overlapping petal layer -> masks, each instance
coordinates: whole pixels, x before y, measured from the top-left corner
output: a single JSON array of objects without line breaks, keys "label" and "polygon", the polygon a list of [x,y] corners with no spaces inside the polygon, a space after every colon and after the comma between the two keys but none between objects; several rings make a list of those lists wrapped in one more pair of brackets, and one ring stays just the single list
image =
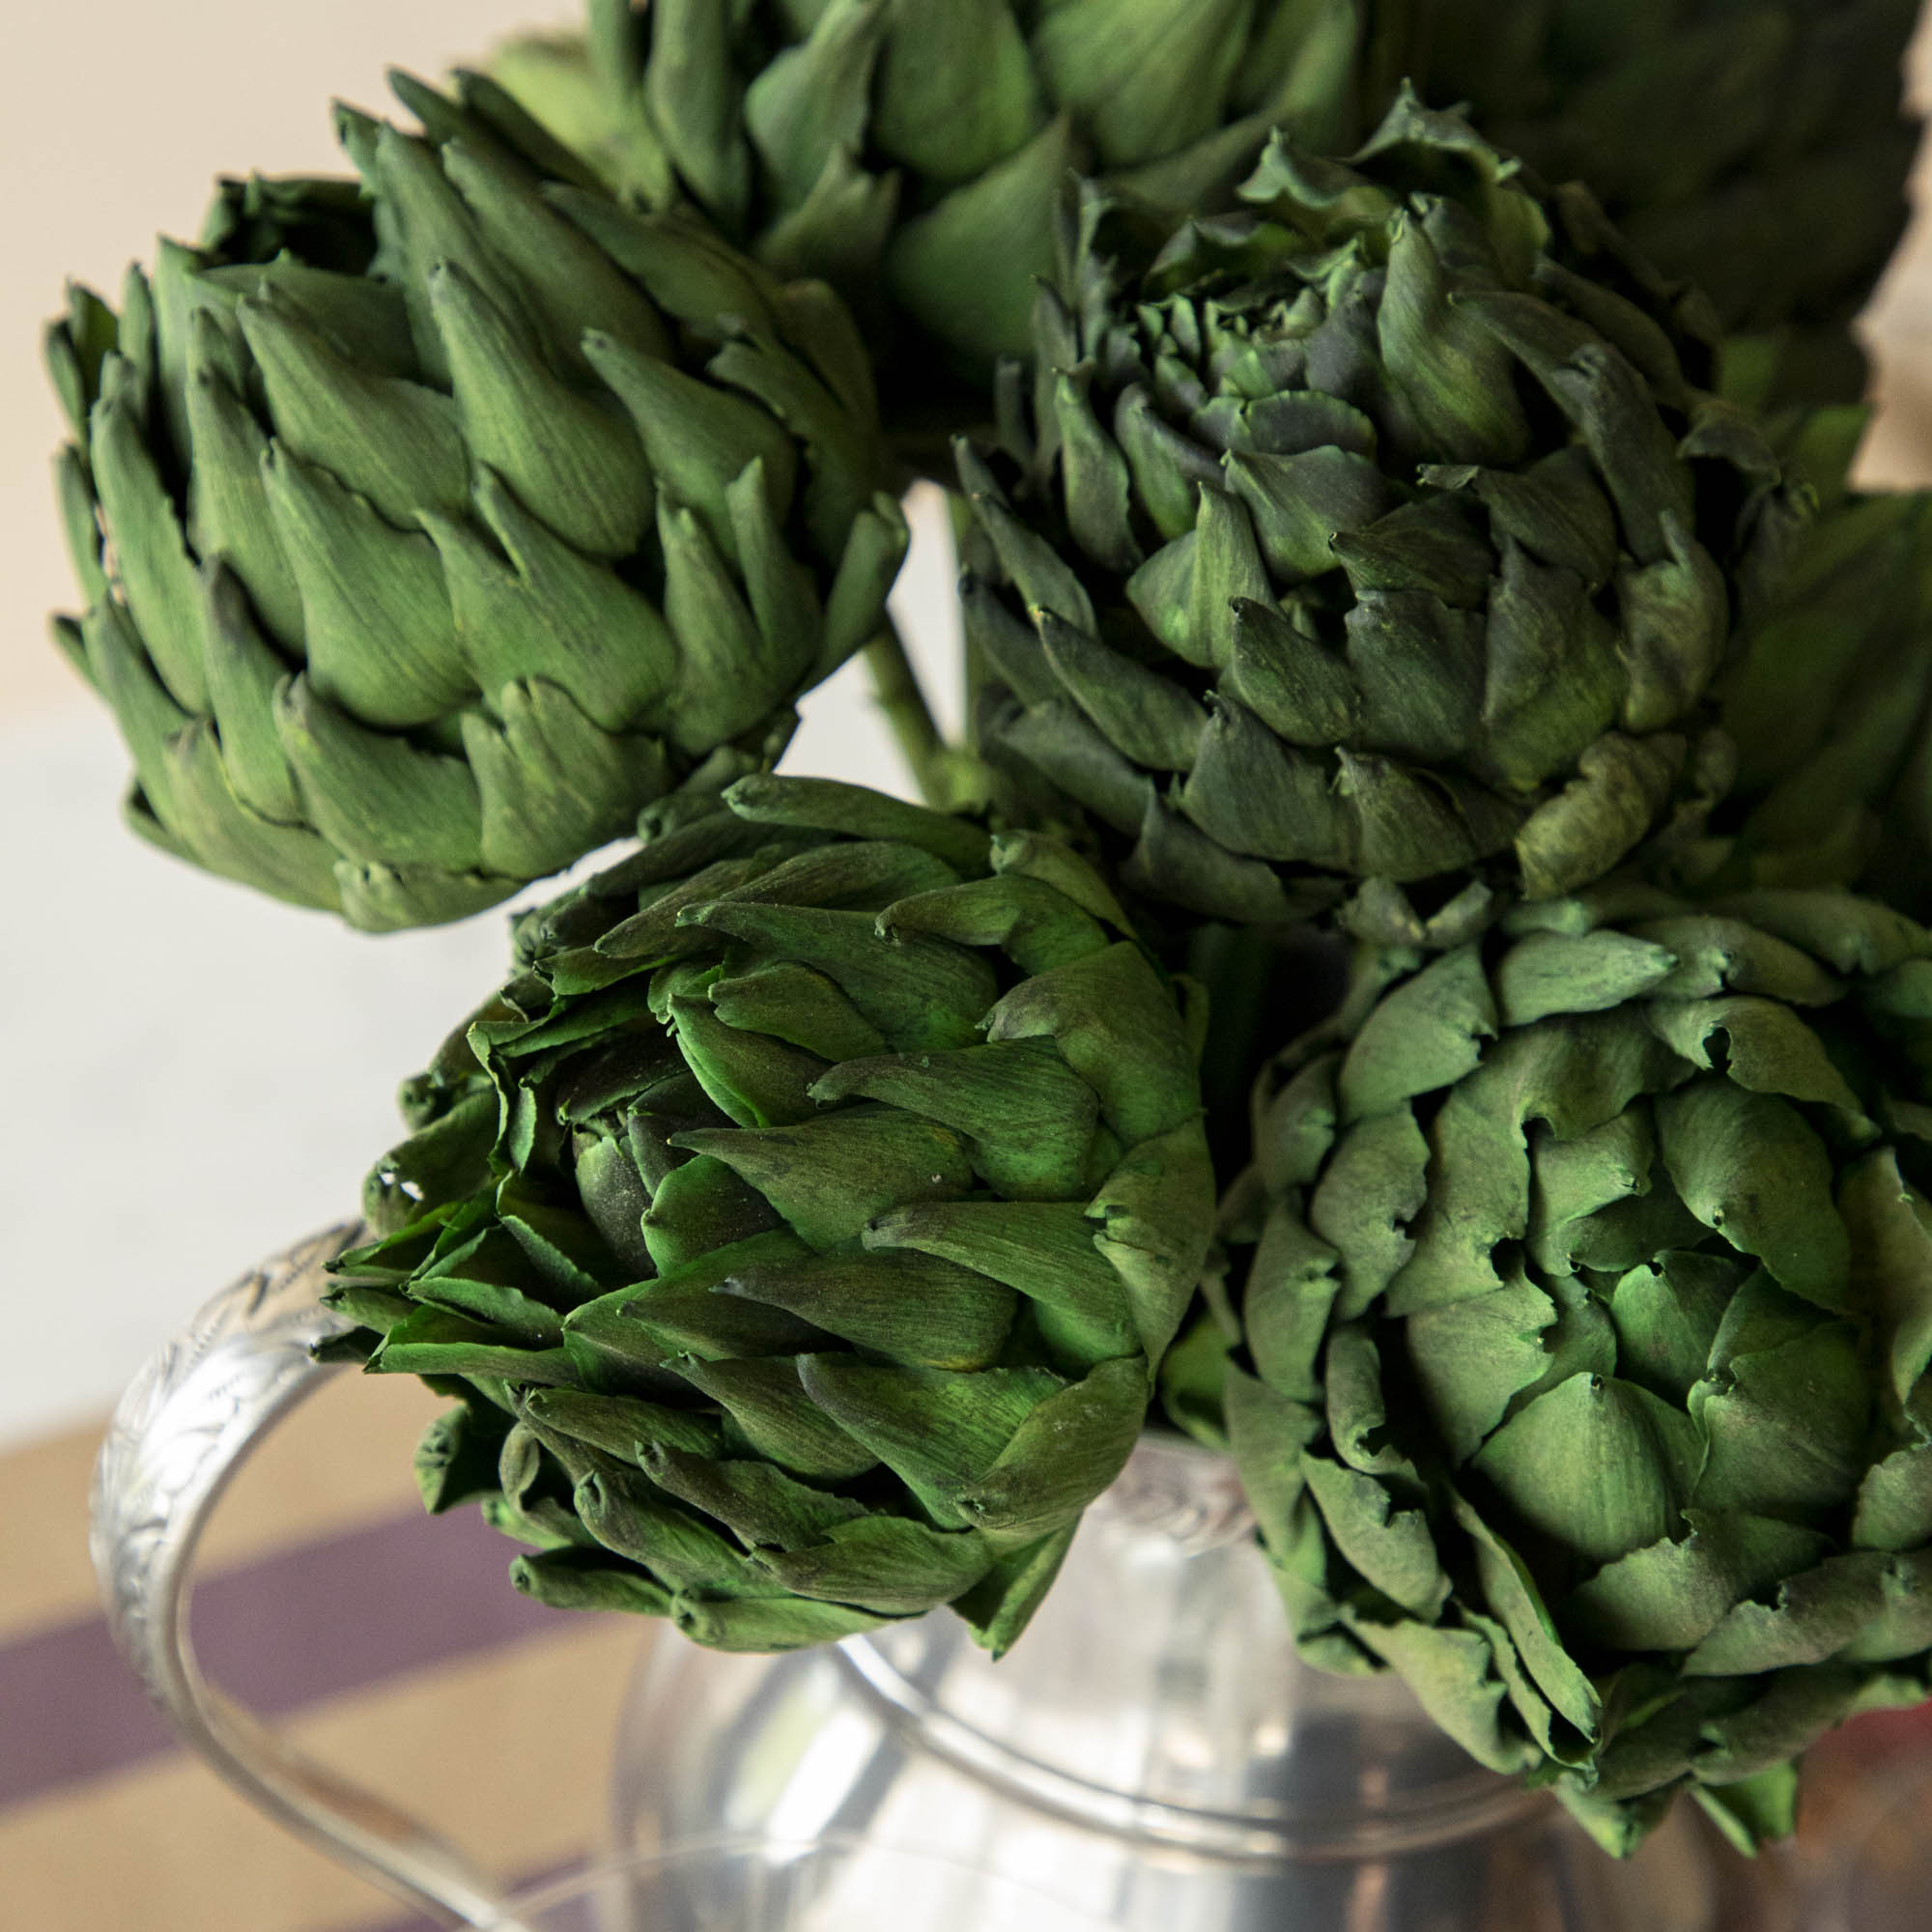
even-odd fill
[{"label": "overlapping petal layer", "polygon": [[1432,960],[1383,958],[1352,1020],[1289,1057],[1258,1093],[1256,1163],[1229,1205],[1243,1341],[1227,1378],[1227,1423],[1300,1645],[1333,1668],[1398,1670],[1442,1725],[1486,1764],[1548,1781],[1614,1849],[1627,1847],[1686,1788],[1742,1839],[1789,1829],[1795,1753],[1853,1711],[1925,1697],[1932,1659],[1932,935],[1878,903],[1840,893],[1769,892],[1698,905],[1618,884],[1516,912],[1486,939]]},{"label": "overlapping petal layer", "polygon": [[431,1509],[480,1496],[498,1526],[536,1548],[514,1567],[518,1585],[543,1601],[668,1615],[698,1641],[737,1649],[788,1649],[952,1604],[993,1650],[1009,1644],[1051,1581],[1083,1509],[1118,1472],[1144,1423],[1152,1378],[1197,1283],[1214,1210],[1191,1021],[1094,873],[1065,847],[1026,834],[994,840],[974,825],[829,781],[744,779],[709,807],[685,797],[637,855],[520,923],[520,972],[404,1094],[415,1131],[371,1177],[369,1211],[384,1237],[347,1261],[338,1303],[356,1317],[375,1371],[424,1374],[461,1400],[424,1441],[419,1466]]},{"label": "overlapping petal layer", "polygon": [[135,758],[134,826],[160,845],[213,870],[378,930],[461,918],[604,843],[718,746],[781,743],[791,701],[874,634],[904,547],[863,341],[822,284],[782,284],[697,224],[627,212],[497,92],[479,82],[460,103],[400,79],[426,131],[412,136],[343,109],[339,130],[361,180],[225,183],[199,246],[163,242],[153,276],[131,270],[119,315],[82,289],[48,336],[49,362],[75,439],[59,463],[61,496],[88,613],[57,624],[58,639],[114,710]]},{"label": "overlapping petal layer", "polygon": [[1586,181],[1636,244],[1664,270],[1705,288],[1729,330],[1784,331],[1784,394],[1793,401],[1861,400],[1865,369],[1850,331],[1903,234],[1918,130],[1904,119],[1902,62],[1921,12],[1916,0],[1419,0],[1408,71],[1435,103],[1463,99],[1487,133],[1553,179]]},{"label": "overlapping petal layer", "polygon": [[1081,198],[1059,292],[1041,298],[1032,396],[1009,384],[1002,401],[1011,472],[962,444],[959,469],[997,566],[966,588],[969,631],[1009,696],[981,717],[987,754],[1045,777],[1129,845],[1128,877],[1156,895],[1220,919],[1279,922],[1354,894],[1356,928],[1390,941],[1425,931],[1406,888],[1447,940],[1484,918],[1495,895],[1549,897],[1600,877],[1684,803],[1709,799],[1728,777],[1704,701],[1745,618],[1765,606],[1803,512],[1767,442],[1742,412],[1709,392],[1710,342],[1696,298],[1674,291],[1630,252],[1582,189],[1544,192],[1463,122],[1406,98],[1352,161],[1321,160],[1277,140],[1242,190],[1243,215],[1179,224],[1095,189]]},{"label": "overlapping petal layer", "polygon": [[1932,915],[1932,497],[1923,492],[1860,493],[1846,481],[1868,417],[1865,409],[1846,407],[1797,413],[1775,425],[1788,464],[1819,495],[1821,514],[1797,550],[1786,591],[1756,628],[1748,650],[1719,686],[1721,717],[1739,751],[1738,785],[1712,827],[1718,836],[1698,862],[1706,876],[1738,883],[1857,886],[1918,917]]},{"label": "overlapping petal layer", "polygon": [[1325,150],[1350,146],[1380,112],[1404,68],[1410,0],[774,0],[725,8],[710,0],[592,0],[585,39],[515,42],[497,56],[497,71],[531,107],[591,156],[613,185],[653,207],[688,201],[783,273],[824,276],[863,306],[881,294],[969,367],[1025,349],[1034,280],[1052,268],[1052,211],[1070,167],[1110,175],[1179,211],[1223,199],[1273,125]]}]

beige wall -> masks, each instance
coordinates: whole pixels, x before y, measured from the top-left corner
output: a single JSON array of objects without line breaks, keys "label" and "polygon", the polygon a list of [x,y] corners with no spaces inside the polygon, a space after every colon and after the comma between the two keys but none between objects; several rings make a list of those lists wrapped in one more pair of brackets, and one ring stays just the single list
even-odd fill
[{"label": "beige wall", "polygon": [[[1862,455],[1861,478],[1872,487],[1924,487],[1932,484],[1932,141],[1922,145],[1915,187],[1918,213],[1866,317],[1866,331],[1876,365],[1875,390],[1880,409]],[[1911,96],[1921,112],[1932,112],[1932,7],[1928,7],[1907,64]]]}]

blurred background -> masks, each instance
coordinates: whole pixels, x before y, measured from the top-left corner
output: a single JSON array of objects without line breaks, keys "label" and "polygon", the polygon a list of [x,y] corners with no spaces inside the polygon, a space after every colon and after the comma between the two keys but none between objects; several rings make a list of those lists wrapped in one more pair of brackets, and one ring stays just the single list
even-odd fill
[{"label": "blurred background", "polygon": [[[404,1932],[380,1896],[258,1819],[169,1744],[112,1653],[95,1610],[84,1545],[85,1484],[102,1420],[124,1383],[211,1293],[261,1256],[355,1211],[361,1173],[397,1134],[391,1092],[498,977],[505,951],[500,912],[453,928],[373,940],[162,859],[119,825],[128,763],[112,726],[45,640],[45,614],[75,598],[47,474],[62,425],[39,364],[38,334],[69,273],[109,294],[157,232],[192,236],[217,172],[339,171],[327,111],[332,96],[383,112],[385,64],[434,77],[512,28],[571,21],[569,0],[334,0],[326,8],[213,0],[163,8],[134,0],[0,11],[0,205],[8,210],[7,270],[0,284],[0,1857],[6,1921],[45,1931]],[[302,1747],[352,1767],[524,1880],[566,1864],[596,1837],[601,1776],[617,1697],[642,1638],[634,1624],[537,1613],[502,1584],[507,1548],[475,1524],[424,1524],[413,1496],[408,1451],[435,1403],[416,1386],[341,1376],[281,1430],[223,1506],[199,1620],[212,1673],[287,1721]],[[1863,460],[1869,484],[1932,484],[1932,227],[1921,217],[1870,313],[1881,408]],[[856,666],[812,697],[787,768],[904,790],[906,778]],[[934,499],[923,504],[900,608],[946,714],[950,563]],[[1915,85],[1932,99],[1932,47],[1921,32]]]}]

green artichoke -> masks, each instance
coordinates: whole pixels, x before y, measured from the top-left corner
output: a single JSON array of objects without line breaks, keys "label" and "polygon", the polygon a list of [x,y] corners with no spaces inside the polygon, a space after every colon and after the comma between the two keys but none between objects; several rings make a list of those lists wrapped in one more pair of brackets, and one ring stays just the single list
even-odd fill
[{"label": "green artichoke", "polygon": [[982,717],[982,749],[993,761],[1044,777],[1132,845],[1126,876],[1154,895],[1219,919],[1278,922],[1330,904],[1353,884],[1355,926],[1384,941],[1465,931],[1497,894],[1550,897],[1603,876],[1681,802],[1706,801],[1726,780],[1704,702],[1742,621],[1766,602],[1803,509],[1762,435],[1706,387],[1712,355],[1695,297],[1677,298],[1626,248],[1580,187],[1545,193],[1463,122],[1405,99],[1350,162],[1315,158],[1277,139],[1240,193],[1243,215],[1173,225],[1098,189],[1082,195],[1060,292],[1041,296],[1032,396],[1011,381],[1002,394],[1011,487],[973,446],[960,445],[960,473],[998,568],[964,582],[969,638],[1009,695]]},{"label": "green artichoke", "polygon": [[1727,884],[1857,885],[1918,918],[1932,916],[1932,496],[1922,492],[1861,495],[1845,481],[1868,415],[1859,408],[1814,412],[1784,426],[1788,464],[1818,491],[1821,514],[1798,552],[1786,594],[1757,628],[1748,651],[1719,687],[1722,718],[1739,751],[1738,785],[1713,822],[1712,875]]},{"label": "green artichoke", "polygon": [[1226,1207],[1241,1342],[1225,1378],[1226,1424],[1300,1647],[1333,1669],[1395,1669],[1441,1724],[1485,1764],[1550,1784],[1611,1849],[1625,1850],[1687,1789],[1742,1841],[1789,1829],[1796,1752],[1853,1711],[1923,1699],[1932,1676],[1932,934],[1878,903],[1841,893],[1771,892],[1698,904],[1616,881],[1577,897],[1518,907],[1483,940],[1435,957],[1379,955],[1344,1021],[1291,1054],[1256,1089],[1256,1160]]},{"label": "green artichoke", "polygon": [[494,70],[548,124],[584,145],[613,186],[651,207],[689,201],[781,273],[822,276],[862,304],[883,284],[894,304],[971,367],[1024,349],[1035,278],[1052,268],[1051,211],[1069,167],[1106,171],[1180,211],[1222,197],[1274,124],[1323,149],[1352,144],[1380,112],[1401,71],[1409,0],[756,0],[727,7],[715,0],[590,0],[586,39],[512,42]]},{"label": "green artichoke", "polygon": [[748,778],[710,803],[681,800],[637,854],[519,923],[517,975],[404,1094],[414,1132],[372,1176],[368,1213],[384,1237],[347,1260],[337,1303],[364,1324],[374,1371],[423,1374],[461,1400],[426,1437],[418,1463],[432,1510],[479,1495],[497,1525],[538,1548],[514,1566],[518,1586],[547,1603],[668,1615],[700,1643],[760,1651],[809,1644],[952,1604],[995,1652],[1013,1640],[1053,1577],[1083,1509],[1118,1472],[1143,1426],[1152,1376],[1197,1283],[1214,1214],[1192,1024],[1096,874],[1065,847],[1028,834],[994,839],[969,823],[829,781]]},{"label": "green artichoke", "polygon": [[792,699],[873,636],[904,548],[863,340],[822,285],[784,285],[695,224],[626,213],[488,86],[461,105],[403,78],[397,88],[429,130],[414,137],[344,109],[339,130],[362,180],[224,183],[199,246],[162,242],[153,279],[130,270],[121,315],[82,289],[48,336],[51,370],[74,432],[58,478],[88,614],[57,624],[58,639],[113,708],[135,757],[134,826],[164,848],[213,870],[376,930],[451,920],[497,901],[610,839],[716,747],[780,732]]},{"label": "green artichoke", "polygon": [[1865,373],[1848,326],[1870,296],[1903,231],[1918,131],[1904,121],[1902,61],[1921,11],[1918,0],[1420,0],[1410,72],[1432,101],[1464,100],[1487,134],[1553,179],[1586,181],[1634,243],[1667,273],[1698,282],[1731,330],[1789,329],[1791,394],[1857,401]]}]

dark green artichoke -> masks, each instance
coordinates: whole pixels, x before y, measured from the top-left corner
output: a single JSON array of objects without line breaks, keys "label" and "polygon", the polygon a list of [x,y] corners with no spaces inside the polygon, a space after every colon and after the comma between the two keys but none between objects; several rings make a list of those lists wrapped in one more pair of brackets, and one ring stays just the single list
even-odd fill
[{"label": "dark green artichoke", "polygon": [[1841,893],[1770,892],[1699,905],[1615,882],[1579,897],[1519,907],[1483,940],[1435,958],[1379,956],[1345,1020],[1285,1058],[1256,1090],[1256,1159],[1226,1208],[1241,1343],[1225,1379],[1226,1423],[1300,1647],[1340,1670],[1395,1669],[1445,1728],[1486,1764],[1549,1783],[1612,1849],[1626,1849],[1687,1789],[1742,1841],[1789,1829],[1796,1752],[1851,1712],[1923,1699],[1932,1676],[1932,934],[1877,903]]},{"label": "dark green artichoke", "polygon": [[1485,133],[1553,179],[1586,181],[1635,245],[1667,273],[1699,283],[1730,330],[1788,329],[1787,394],[1858,401],[1865,373],[1848,326],[1870,296],[1903,231],[1918,131],[1904,120],[1902,62],[1921,10],[1915,0],[1422,0],[1418,2],[1410,71],[1432,102],[1466,101]]},{"label": "dark green artichoke", "polygon": [[1581,188],[1543,192],[1466,126],[1406,98],[1352,161],[1319,160],[1277,139],[1241,191],[1242,215],[1175,225],[1094,189],[1081,197],[1061,291],[1041,296],[1032,397],[1010,383],[1004,397],[1009,482],[967,444],[959,462],[1001,582],[967,580],[968,635],[1009,695],[982,719],[986,756],[1045,777],[1131,845],[1126,876],[1155,895],[1220,919],[1273,922],[1322,907],[1353,886],[1356,927],[1384,939],[1465,930],[1496,893],[1556,895],[1602,876],[1682,802],[1706,801],[1725,781],[1705,700],[1744,617],[1765,603],[1801,512],[1763,436],[1707,388],[1712,355],[1695,297],[1677,298],[1627,249]]},{"label": "dark green artichoke", "polygon": [[1861,408],[1813,412],[1783,426],[1787,464],[1817,490],[1821,513],[1797,551],[1786,593],[1757,627],[1747,653],[1719,686],[1722,717],[1739,752],[1738,785],[1714,821],[1710,877],[1744,884],[1857,886],[1921,919],[1932,914],[1932,496],[1922,492],[1864,495],[1849,489],[1846,478],[1868,416]]},{"label": "dark green artichoke", "polygon": [[884,285],[894,304],[972,366],[1025,349],[1034,280],[1052,269],[1051,211],[1070,167],[1105,172],[1180,211],[1222,197],[1274,124],[1325,150],[1351,145],[1381,111],[1401,71],[1409,0],[757,0],[726,7],[714,0],[591,0],[584,42],[515,42],[498,55],[495,71],[548,123],[584,145],[613,186],[651,207],[688,201],[782,273],[822,276],[864,304]]},{"label": "dark green artichoke", "polygon": [[611,838],[717,746],[781,731],[792,699],[873,636],[904,548],[863,340],[823,285],[781,283],[694,223],[628,213],[488,86],[463,105],[400,80],[428,132],[417,138],[343,110],[339,128],[362,180],[224,183],[199,246],[162,242],[153,278],[130,270],[121,315],[82,289],[49,335],[50,366],[77,440],[60,460],[60,489],[89,613],[57,626],[60,640],[113,708],[135,757],[132,823],[160,846],[212,869],[376,930],[447,921],[495,902]]},{"label": "dark green artichoke", "polygon": [[349,1259],[338,1303],[369,1327],[373,1370],[426,1375],[462,1400],[426,1438],[418,1464],[432,1510],[480,1495],[497,1525],[538,1548],[514,1565],[518,1586],[548,1603],[668,1615],[699,1642],[757,1651],[810,1644],[951,1603],[995,1652],[1011,1641],[1051,1581],[1083,1509],[1118,1472],[1143,1426],[1152,1376],[1197,1283],[1213,1215],[1193,1029],[1097,875],[1065,847],[1027,834],[993,839],[971,824],[834,782],[744,779],[708,807],[683,799],[637,854],[518,924],[519,973],[404,1094],[413,1133],[372,1176],[368,1213],[384,1237]]}]

